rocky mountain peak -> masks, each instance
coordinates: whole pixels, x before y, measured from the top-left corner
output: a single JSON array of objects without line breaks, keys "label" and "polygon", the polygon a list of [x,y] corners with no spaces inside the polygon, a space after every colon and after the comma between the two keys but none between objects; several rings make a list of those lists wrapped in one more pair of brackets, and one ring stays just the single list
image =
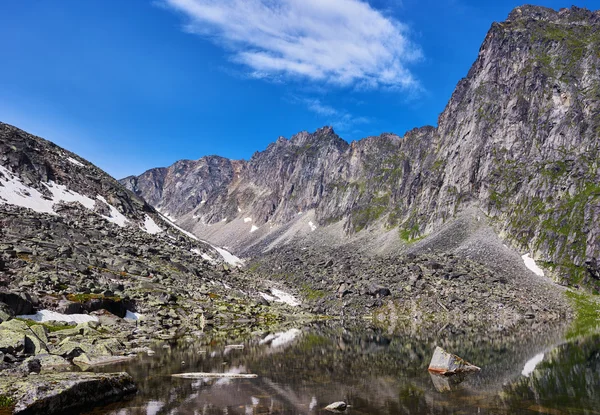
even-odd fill
[{"label": "rocky mountain peak", "polygon": [[600,18],[600,11],[591,11],[587,9],[574,6],[570,8],[563,8],[557,11],[551,8],[532,5],[523,5],[512,10],[507,18],[507,22],[534,20],[549,22],[556,24],[583,24],[588,25]]},{"label": "rocky mountain peak", "polygon": [[[209,202],[180,214],[181,223],[191,230],[244,251],[255,243],[277,237],[285,228],[301,222],[302,213],[309,211],[313,216],[300,226],[308,234],[321,227],[339,223],[349,238],[365,229],[397,229],[401,239],[409,243],[428,234],[454,218],[461,210],[476,206],[494,221],[497,232],[520,251],[548,264],[557,279],[572,282],[600,280],[600,271],[594,261],[600,252],[600,207],[600,173],[597,167],[600,127],[600,13],[574,7],[557,11],[541,7],[523,6],[514,10],[505,22],[493,24],[470,71],[458,84],[436,127],[428,126],[407,131],[402,138],[389,134],[367,138],[348,144],[328,126],[311,133],[302,132],[287,140],[280,138],[265,150],[254,155],[235,183],[231,179],[221,180]],[[185,195],[175,192],[178,202]]]}]

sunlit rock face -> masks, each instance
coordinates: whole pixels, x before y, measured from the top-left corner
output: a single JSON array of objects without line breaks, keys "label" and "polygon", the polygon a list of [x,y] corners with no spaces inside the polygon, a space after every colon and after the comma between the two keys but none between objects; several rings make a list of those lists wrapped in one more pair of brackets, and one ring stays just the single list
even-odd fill
[{"label": "sunlit rock face", "polygon": [[[322,128],[313,133],[302,132],[289,139],[280,138],[247,161],[232,161],[209,156],[196,161],[181,161],[166,169],[153,169],[137,177],[122,179],[129,188],[180,220],[186,228],[204,234],[210,225],[242,229],[238,218],[254,218],[243,232],[253,235],[244,237],[239,249],[273,231],[271,227],[292,222],[300,212],[314,211],[315,220],[310,222],[319,227],[340,222],[348,236],[368,228],[399,227],[401,238],[410,240],[431,232],[467,206],[476,205],[494,220],[496,230],[522,252],[530,252],[534,259],[545,262],[553,277],[566,282],[597,284],[600,274],[596,260],[600,252],[600,178],[598,169],[600,122],[600,13],[574,7],[557,11],[541,7],[525,6],[515,9],[504,23],[493,23],[466,78],[461,80],[439,119],[438,126],[414,129],[401,136],[387,133],[348,144],[330,128]],[[233,245],[241,239],[239,231],[228,238]]]}]

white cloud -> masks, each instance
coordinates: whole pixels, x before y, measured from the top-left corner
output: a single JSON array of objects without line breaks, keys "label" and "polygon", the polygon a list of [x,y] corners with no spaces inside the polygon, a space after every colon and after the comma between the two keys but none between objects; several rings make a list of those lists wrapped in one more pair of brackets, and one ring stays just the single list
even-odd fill
[{"label": "white cloud", "polygon": [[307,107],[311,111],[322,117],[326,120],[326,124],[332,126],[337,130],[343,132],[347,132],[358,125],[370,123],[372,120],[363,116],[357,116],[344,109],[337,109],[324,103],[319,98],[305,98],[293,97],[291,102],[301,104]]},{"label": "white cloud", "polygon": [[360,0],[161,0],[168,6],[184,14],[187,20],[185,30],[208,38],[231,51],[233,60],[250,68],[252,77],[277,79],[282,76],[300,78],[346,86],[357,86],[361,88],[391,87],[405,89],[417,88],[419,84],[405,65],[421,59],[421,50],[409,41],[407,27]]}]

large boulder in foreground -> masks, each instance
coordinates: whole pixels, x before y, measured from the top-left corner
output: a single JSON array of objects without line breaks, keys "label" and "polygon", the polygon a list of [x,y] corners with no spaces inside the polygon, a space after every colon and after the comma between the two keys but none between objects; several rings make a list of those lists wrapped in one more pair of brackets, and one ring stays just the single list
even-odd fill
[{"label": "large boulder in foreground", "polygon": [[461,373],[475,372],[480,370],[480,368],[469,363],[457,356],[447,352],[445,350],[438,346],[435,350],[428,369],[431,372],[445,375],[449,375]]},{"label": "large boulder in foreground", "polygon": [[2,393],[10,397],[15,404],[13,414],[27,415],[38,414],[61,414],[84,407],[91,407],[100,403],[104,403],[118,400],[127,395],[138,391],[130,375],[126,373],[101,374],[87,373],[63,372],[65,373],[53,373],[30,376],[23,378],[7,377],[0,377],[0,389]]}]

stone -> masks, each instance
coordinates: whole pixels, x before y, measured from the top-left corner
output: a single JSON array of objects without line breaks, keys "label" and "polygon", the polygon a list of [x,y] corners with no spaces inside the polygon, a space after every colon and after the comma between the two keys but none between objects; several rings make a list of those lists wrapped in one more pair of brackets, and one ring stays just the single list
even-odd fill
[{"label": "stone", "polygon": [[82,314],[84,309],[81,303],[65,300],[61,300],[58,306],[56,311],[63,314]]},{"label": "stone", "polygon": [[19,380],[12,378],[0,379],[0,390],[7,390],[7,383],[10,382],[11,397],[17,402],[13,413],[29,413],[53,415],[60,414],[111,402],[130,394],[135,393],[137,389],[130,375],[126,373],[113,373],[103,374],[68,372],[62,373],[49,373],[32,376]]},{"label": "stone", "polygon": [[8,354],[13,354],[18,353],[24,350],[25,346],[25,336],[23,333],[17,332],[10,330],[4,330],[0,329],[0,352]]},{"label": "stone", "polygon": [[6,303],[0,302],[0,323],[1,323],[10,319],[14,317],[14,313]]},{"label": "stone", "polygon": [[345,402],[341,401],[340,401],[329,404],[325,408],[326,410],[333,411],[345,411],[348,407],[348,406]]},{"label": "stone", "polygon": [[60,368],[67,368],[72,365],[67,360],[60,356],[54,355],[47,353],[38,354],[34,356],[40,363],[42,370],[48,370]]},{"label": "stone", "polygon": [[5,303],[10,309],[14,315],[23,315],[32,314],[34,311],[34,305],[32,301],[31,302],[31,297],[24,293],[18,293],[6,291],[0,291],[0,302]]},{"label": "stone", "polygon": [[452,354],[437,346],[434,351],[428,370],[432,372],[444,375],[450,375],[460,373],[476,372],[480,370],[480,368],[469,363],[457,356]]}]

